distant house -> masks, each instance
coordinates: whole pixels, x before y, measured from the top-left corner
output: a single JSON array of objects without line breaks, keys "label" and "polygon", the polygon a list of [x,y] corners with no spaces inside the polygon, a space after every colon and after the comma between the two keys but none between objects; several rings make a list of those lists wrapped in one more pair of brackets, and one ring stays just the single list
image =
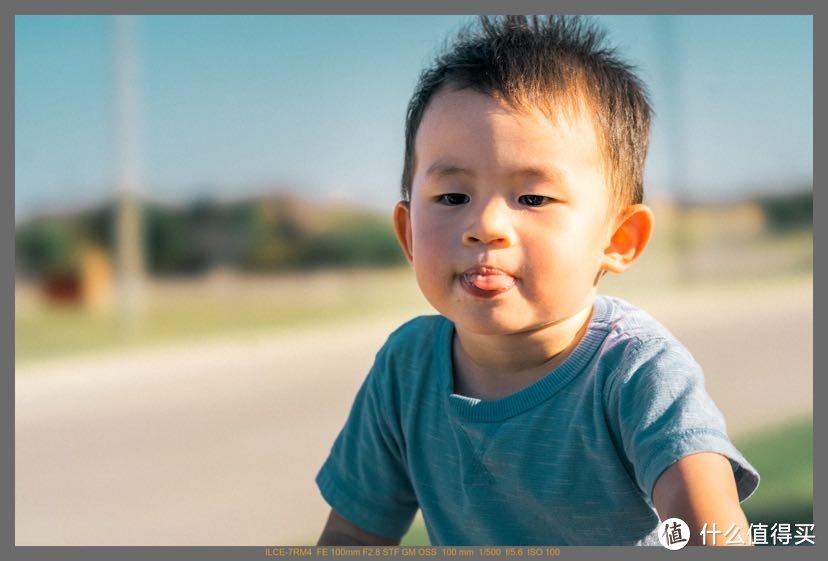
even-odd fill
[{"label": "distant house", "polygon": [[64,303],[77,303],[96,313],[109,313],[112,309],[114,301],[114,275],[110,256],[103,248],[95,244],[87,243],[80,249],[79,254],[75,267],[70,270],[59,273],[48,275],[43,279],[43,287],[45,296],[48,301]]}]

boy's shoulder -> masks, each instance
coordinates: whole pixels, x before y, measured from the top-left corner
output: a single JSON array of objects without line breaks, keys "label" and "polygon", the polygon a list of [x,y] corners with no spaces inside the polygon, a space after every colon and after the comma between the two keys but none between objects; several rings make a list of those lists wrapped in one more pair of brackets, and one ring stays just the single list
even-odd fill
[{"label": "boy's shoulder", "polygon": [[654,342],[672,345],[681,345],[677,338],[659,321],[647,311],[619,297],[600,295],[596,297],[594,313],[591,328],[602,330],[606,332],[607,338],[615,342],[631,343],[637,345]]},{"label": "boy's shoulder", "polygon": [[596,328],[604,332],[598,360],[600,370],[605,373],[609,389],[622,386],[634,387],[640,384],[662,388],[691,381],[701,381],[703,377],[702,369],[690,352],[667,328],[646,311],[620,298],[600,295],[596,301],[596,313],[599,307],[605,308]]},{"label": "boy's shoulder", "polygon": [[602,340],[600,347],[599,359],[612,373],[612,377],[626,377],[642,370],[649,371],[681,370],[700,374],[700,368],[690,352],[665,326],[646,311],[618,297],[606,296],[597,296],[594,317],[590,329],[600,332]]},{"label": "boy's shoulder", "polygon": [[441,327],[451,323],[447,318],[439,314],[429,314],[417,316],[404,322],[391,333],[389,340],[400,338],[419,337],[426,337],[433,336]]},{"label": "boy's shoulder", "polygon": [[422,315],[407,321],[392,332],[377,353],[374,363],[368,377],[368,384],[386,399],[410,401],[428,388],[441,388],[451,384],[451,347],[454,329],[453,324],[442,315]]},{"label": "boy's shoulder", "polygon": [[434,314],[414,317],[397,327],[388,337],[384,347],[396,350],[402,350],[409,349],[413,345],[429,343],[448,335],[445,330],[453,330],[453,324],[442,315]]},{"label": "boy's shoulder", "polygon": [[441,315],[421,315],[407,321],[395,329],[389,336],[378,353],[378,359],[401,361],[408,363],[426,363],[440,357],[450,349],[453,332],[453,325],[448,319]]}]

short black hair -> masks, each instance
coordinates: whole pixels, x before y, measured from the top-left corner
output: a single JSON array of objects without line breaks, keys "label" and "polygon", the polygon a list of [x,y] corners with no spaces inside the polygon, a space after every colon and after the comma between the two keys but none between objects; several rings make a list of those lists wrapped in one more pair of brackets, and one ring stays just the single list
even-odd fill
[{"label": "short black hair", "polygon": [[643,201],[643,178],[652,112],[645,86],[633,72],[633,67],[620,59],[606,40],[606,33],[593,22],[577,16],[504,16],[493,18],[482,16],[477,22],[462,29],[453,41],[421,75],[408,106],[405,131],[405,151],[401,190],[403,200],[409,201],[416,162],[415,140],[421,121],[431,99],[444,88],[469,89],[503,100],[517,109],[540,108],[551,116],[566,112],[589,111],[603,155],[615,202],[622,207]]}]

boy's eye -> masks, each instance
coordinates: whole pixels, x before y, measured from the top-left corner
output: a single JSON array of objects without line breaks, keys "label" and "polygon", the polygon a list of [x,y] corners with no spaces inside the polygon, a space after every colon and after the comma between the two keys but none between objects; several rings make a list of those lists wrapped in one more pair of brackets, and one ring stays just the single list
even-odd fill
[{"label": "boy's eye", "polygon": [[554,200],[549,197],[541,195],[523,195],[518,198],[518,201],[523,205],[536,207],[543,206],[552,202]]},{"label": "boy's eye", "polygon": [[456,193],[447,193],[449,194],[444,194],[437,197],[437,202],[446,205],[450,206],[454,206],[464,204],[469,202],[469,196],[464,194]]}]

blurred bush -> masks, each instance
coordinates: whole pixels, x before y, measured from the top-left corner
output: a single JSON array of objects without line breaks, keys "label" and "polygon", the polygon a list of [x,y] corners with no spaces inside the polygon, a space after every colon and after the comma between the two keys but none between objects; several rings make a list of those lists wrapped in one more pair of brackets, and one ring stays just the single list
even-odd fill
[{"label": "blurred bush", "polygon": [[29,227],[18,230],[16,237],[16,253],[18,269],[25,274],[42,277],[68,274],[72,271],[78,258],[81,242],[84,235],[76,221],[49,219],[34,223]]},{"label": "blurred bush", "polygon": [[759,197],[758,202],[766,217],[768,228],[774,231],[787,231],[811,228],[813,224],[813,197],[811,189],[807,189],[794,194]]},{"label": "blurred bush", "polygon": [[[219,266],[248,271],[273,271],[298,270],[329,266],[375,266],[394,265],[404,262],[388,219],[374,212],[339,204],[323,204],[288,195],[273,196],[225,203],[203,200],[179,207],[152,202],[142,202],[143,235],[147,269],[154,275],[202,273]],[[73,273],[79,265],[81,246],[91,243],[113,250],[115,202],[108,202],[98,207],[67,215],[39,217],[16,227],[17,273],[23,276],[43,278]]]},{"label": "blurred bush", "polygon": [[388,265],[400,263],[403,255],[394,236],[388,236],[389,227],[385,220],[374,217],[368,217],[358,220],[353,220],[333,225],[318,235],[308,240],[306,255],[307,265],[325,265],[329,264],[342,265]]}]

